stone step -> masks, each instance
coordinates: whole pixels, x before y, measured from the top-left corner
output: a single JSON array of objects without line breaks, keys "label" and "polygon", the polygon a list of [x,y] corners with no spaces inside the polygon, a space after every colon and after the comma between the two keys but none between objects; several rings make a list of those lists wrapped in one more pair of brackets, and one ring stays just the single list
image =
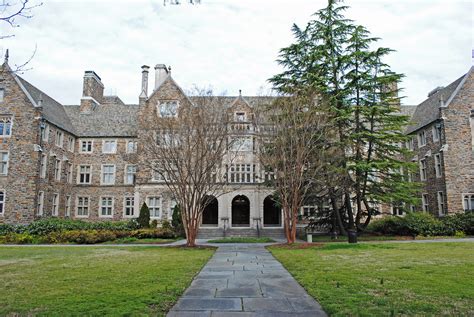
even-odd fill
[{"label": "stone step", "polygon": [[[204,239],[219,238],[224,237],[224,232],[223,228],[199,228],[198,239]],[[258,233],[256,229],[243,229],[229,228],[231,229],[226,229],[225,236],[228,237],[258,237]],[[284,238],[284,230],[281,228],[264,228],[260,230],[260,237],[280,238]]]}]

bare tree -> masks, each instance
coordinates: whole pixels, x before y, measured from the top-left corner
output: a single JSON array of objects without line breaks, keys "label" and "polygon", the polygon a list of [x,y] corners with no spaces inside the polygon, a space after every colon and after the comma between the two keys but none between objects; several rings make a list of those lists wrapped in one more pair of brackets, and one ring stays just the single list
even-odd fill
[{"label": "bare tree", "polygon": [[274,187],[282,208],[285,233],[288,243],[294,243],[296,239],[296,233],[299,210],[307,198],[309,191],[314,192],[323,187],[324,183],[323,173],[325,166],[325,153],[327,145],[328,133],[326,122],[326,118],[321,105],[315,106],[317,99],[315,94],[305,93],[296,95],[277,98],[273,104],[266,111],[265,115],[271,126],[268,133],[261,135],[260,160],[265,169],[274,173],[274,178],[270,185]]},{"label": "bare tree", "polygon": [[212,201],[212,196],[217,197],[229,191],[227,184],[226,167],[232,160],[232,152],[228,150],[232,142],[229,127],[229,117],[223,104],[222,97],[213,96],[211,91],[198,90],[189,105],[181,105],[176,114],[166,115],[149,124],[159,129],[151,129],[145,147],[150,156],[147,165],[159,179],[166,184],[180,208],[188,246],[194,246],[204,210]]}]

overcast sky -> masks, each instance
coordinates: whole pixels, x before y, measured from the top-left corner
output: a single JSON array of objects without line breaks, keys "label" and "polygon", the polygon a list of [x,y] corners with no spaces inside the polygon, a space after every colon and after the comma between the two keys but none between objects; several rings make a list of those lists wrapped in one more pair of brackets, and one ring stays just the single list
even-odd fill
[{"label": "overcast sky", "polygon": [[[282,70],[275,60],[280,49],[292,43],[293,39],[290,29],[292,24],[305,25],[313,13],[327,4],[325,0],[201,0],[201,5],[163,6],[163,0],[106,1],[66,0],[57,1],[43,0],[44,4],[33,11],[34,17],[28,20],[17,20],[22,26],[12,30],[1,24],[1,33],[13,33],[16,37],[0,40],[0,51],[3,55],[6,48],[10,48],[10,65],[23,63],[37,46],[37,52],[29,66],[33,68],[22,75],[26,79],[63,104],[78,104],[82,93],[82,77],[85,70],[95,70],[102,79],[107,94],[118,95],[125,103],[137,103],[140,90],[141,66],[162,63],[171,66],[173,76],[183,89],[212,86],[215,92],[236,95],[241,88],[244,95],[256,95],[262,87],[268,89],[267,79]],[[352,7],[347,12],[348,17],[365,26],[376,36],[382,38],[379,44],[396,50],[387,60],[394,70],[407,75],[402,84],[405,97],[404,104],[417,104],[424,100],[428,92],[437,86],[447,85],[466,72],[472,64],[471,51],[473,47],[473,12],[472,1],[452,0],[358,0],[345,2]],[[150,76],[150,90],[155,76]]]}]

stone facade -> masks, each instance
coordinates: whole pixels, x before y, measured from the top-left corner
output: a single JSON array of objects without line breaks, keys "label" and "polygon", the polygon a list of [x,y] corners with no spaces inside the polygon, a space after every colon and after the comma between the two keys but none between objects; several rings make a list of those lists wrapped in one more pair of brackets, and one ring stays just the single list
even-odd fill
[{"label": "stone facade", "polygon": [[[116,96],[103,96],[104,87],[99,76],[93,71],[85,71],[82,98],[77,106],[63,106],[11,71],[5,62],[0,72],[0,118],[11,123],[11,135],[0,135],[0,153],[8,153],[8,172],[0,177],[0,223],[27,223],[42,217],[68,217],[93,221],[125,219],[138,216],[140,206],[145,203],[154,208],[152,218],[160,221],[170,219],[175,202],[164,183],[153,179],[153,173],[145,162],[144,143],[152,131],[142,128],[157,117],[159,103],[172,101],[181,106],[191,106],[193,98],[185,95],[165,66],[160,64],[155,67],[155,86],[148,97],[148,66],[142,66],[142,90],[137,104],[125,104]],[[461,79],[430,97],[429,106],[438,112],[432,121],[413,124],[406,133],[414,135],[413,147],[416,154],[413,160],[426,162],[426,178],[423,192],[427,194],[427,209],[436,213],[438,191],[443,193],[443,214],[462,210],[463,194],[474,193],[473,136],[470,118],[473,106],[473,76],[471,71]],[[233,163],[235,178],[230,186],[231,190],[217,197],[214,207],[205,218],[203,227],[219,228],[228,227],[244,230],[257,227],[282,228],[281,212],[271,202],[272,189],[264,186],[265,174],[257,159],[256,133],[263,127],[256,112],[264,97],[245,97],[239,96],[223,98],[223,105],[235,120],[232,124],[246,130],[247,147],[238,154]],[[425,116],[426,104],[421,104],[415,112],[414,119]],[[419,144],[417,134],[425,130],[426,145]],[[437,176],[434,168],[437,155],[441,167]],[[439,140],[433,140],[434,127],[441,132]],[[433,99],[445,100],[441,107],[432,104]],[[413,180],[419,179],[419,175],[414,175]]]}]

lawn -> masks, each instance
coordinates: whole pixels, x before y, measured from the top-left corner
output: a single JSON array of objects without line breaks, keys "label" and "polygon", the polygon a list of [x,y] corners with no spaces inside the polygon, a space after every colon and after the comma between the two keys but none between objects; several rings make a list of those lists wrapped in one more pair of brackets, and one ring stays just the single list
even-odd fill
[{"label": "lawn", "polygon": [[228,237],[230,238],[225,238],[210,240],[207,242],[212,243],[267,243],[276,242],[272,239],[267,237],[253,238],[255,237]]},{"label": "lawn", "polygon": [[0,292],[2,296],[0,303],[0,316],[22,314],[20,315],[59,316],[81,315],[96,316],[101,315],[115,316],[130,315],[128,316],[146,315],[163,316],[172,306],[190,283],[192,279],[204,265],[213,253],[214,249],[206,248],[189,249],[185,248],[153,247],[105,247],[94,246],[44,247],[33,246],[29,247],[0,247]]},{"label": "lawn", "polygon": [[474,316],[474,291],[472,275],[474,271],[474,243],[460,242],[458,243],[382,243],[352,245],[348,244],[323,244],[316,246],[293,245],[288,247],[280,246],[269,247],[272,253],[323,307],[331,316]]}]

